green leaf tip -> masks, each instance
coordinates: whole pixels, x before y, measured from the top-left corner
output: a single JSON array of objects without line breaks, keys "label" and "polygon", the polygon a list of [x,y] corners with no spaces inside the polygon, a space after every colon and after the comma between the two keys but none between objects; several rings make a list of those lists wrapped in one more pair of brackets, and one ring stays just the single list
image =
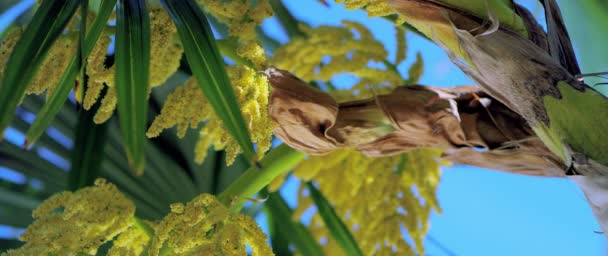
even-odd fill
[{"label": "green leaf tip", "polygon": [[227,130],[238,143],[247,159],[252,165],[258,159],[253,147],[249,133],[226,71],[224,62],[208,21],[200,7],[192,0],[161,0],[161,3],[171,16],[177,28],[184,50],[186,58],[201,90],[213,108],[217,116],[221,119]]},{"label": "green leaf tip", "polygon": [[128,163],[138,176],[143,174],[145,159],[144,151],[148,104],[150,52],[150,23],[145,0],[119,0],[117,10],[117,23],[115,52],[116,64],[116,73],[115,77],[117,94],[119,119],[127,153]]},{"label": "green leaf tip", "polygon": [[318,212],[331,235],[342,248],[345,254],[355,256],[359,255],[362,256],[363,253],[349,230],[328,200],[323,195],[311,182],[307,182],[306,186],[310,193],[310,195],[317,207]]}]

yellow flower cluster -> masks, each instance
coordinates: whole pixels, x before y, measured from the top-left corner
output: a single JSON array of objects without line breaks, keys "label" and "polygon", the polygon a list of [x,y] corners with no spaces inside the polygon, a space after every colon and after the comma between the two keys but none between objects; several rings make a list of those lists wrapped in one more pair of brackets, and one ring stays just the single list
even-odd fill
[{"label": "yellow flower cluster", "polygon": [[170,251],[172,255],[247,255],[245,244],[251,246],[254,255],[274,255],[266,242],[266,236],[252,219],[244,215],[230,213],[227,207],[220,203],[214,196],[207,194],[202,194],[186,204],[171,204],[171,212],[157,225],[155,236],[150,243],[150,256],[157,256]]},{"label": "yellow flower cluster", "polygon": [[[368,16],[372,17],[381,16],[386,16],[391,15],[397,13],[389,4],[387,4],[386,0],[336,0],[336,3],[344,3],[346,8],[351,10],[356,9],[362,9],[367,10]],[[405,21],[402,17],[398,17],[396,23],[401,25]]]},{"label": "yellow flower cluster", "polygon": [[[38,72],[32,79],[26,91],[27,94],[40,94],[46,92],[47,97],[53,93],[53,92],[60,79],[61,75],[76,52],[77,47],[77,35],[74,33],[69,33],[60,37],[51,47],[47,55],[43,61],[40,67],[41,72]],[[1,64],[0,79],[4,74],[4,68],[15,46],[23,31],[23,28],[15,28],[7,33],[0,45],[0,56]]]},{"label": "yellow flower cluster", "polygon": [[274,15],[268,0],[259,0],[255,1],[245,0],[232,0],[228,1],[222,0],[199,0],[198,2],[203,5],[205,9],[220,21],[229,27],[231,35],[237,37],[240,44],[237,50],[238,55],[252,62],[257,70],[263,70],[267,63],[264,51],[256,36],[256,27],[262,24],[263,20]]},{"label": "yellow flower cluster", "polygon": [[[226,149],[227,155],[227,163],[231,164],[240,150],[239,145],[226,130],[221,120],[216,117],[211,106],[204,96],[195,79],[191,78],[183,85],[179,87],[172,93],[167,98],[160,114],[154,120],[147,133],[147,137],[156,137],[165,129],[177,126],[179,137],[184,137],[187,127],[196,128],[202,121],[208,121],[200,131],[200,138],[195,149],[195,159],[198,163],[203,161],[209,148],[212,144],[216,150]],[[227,67],[227,71],[236,96],[253,141],[257,146],[260,157],[270,148],[272,131],[267,110],[269,94],[268,90],[269,86],[267,77],[248,67],[242,66],[235,67]]]},{"label": "yellow flower cluster", "polygon": [[[276,50],[273,64],[280,68],[288,70],[304,80],[309,81],[317,80],[328,81],[335,75],[343,73],[349,73],[358,77],[360,81],[352,87],[352,91],[359,97],[367,97],[390,91],[395,86],[401,85],[406,82],[396,68],[406,57],[405,35],[402,29],[397,28],[397,54],[395,64],[388,61],[388,54],[381,42],[375,39],[369,30],[359,23],[344,21],[344,27],[321,26],[317,28],[301,27],[306,37],[294,39]],[[346,95],[352,95],[352,92],[336,91],[334,95],[338,101],[349,99]],[[419,75],[414,73],[415,77],[411,74],[407,82],[413,83],[417,82]],[[372,62],[384,64],[385,68],[377,68],[368,66]],[[420,57],[416,63],[422,63]],[[329,62],[323,62],[330,57]]]},{"label": "yellow flower cluster", "polygon": [[61,192],[44,201],[33,213],[34,221],[20,237],[19,239],[27,243],[19,249],[8,251],[5,255],[45,255],[49,254],[66,255],[77,255],[78,253],[95,254],[100,246],[125,230],[131,225],[135,210],[133,203],[120,193],[115,186],[100,179],[95,182],[95,186],[81,189],[75,192]]},{"label": "yellow flower cluster", "polygon": [[112,241],[112,246],[106,255],[113,256],[134,256],[143,255],[143,252],[147,250],[147,247],[151,239],[149,235],[145,233],[145,231],[140,228],[133,225],[119,235],[116,239]]},{"label": "yellow flower cluster", "polygon": [[[177,36],[177,30],[168,13],[161,6],[151,6],[149,12],[150,18],[151,40],[150,45],[151,49],[150,62],[150,86],[154,87],[162,84],[178,69],[183,51],[181,44]],[[115,73],[114,66],[110,67],[105,67],[106,54],[111,41],[109,37],[110,33],[104,32],[91,53],[88,59],[87,74],[89,77],[89,85],[83,101],[83,108],[88,109],[95,103],[105,85],[108,89],[101,103],[101,106],[95,116],[94,121],[97,123],[102,123],[108,120],[112,115],[116,107],[117,100],[114,85],[114,77]]]},{"label": "yellow flower cluster", "polygon": [[[333,205],[335,209],[349,228],[365,255],[397,255],[423,255],[423,239],[428,229],[428,222],[431,210],[440,211],[435,192],[440,176],[440,151],[432,149],[418,149],[396,156],[377,158],[369,158],[352,149],[341,149],[324,156],[312,156],[296,168],[293,174],[304,181],[315,180],[321,191]],[[326,255],[343,255],[341,248],[332,238],[319,215],[316,213],[308,227],[318,241],[325,240],[328,242],[323,246]],[[301,215],[313,205],[312,200],[301,185],[297,207],[293,218],[300,219]],[[400,227],[405,227],[414,245],[408,244]]]},{"label": "yellow flower cluster", "polygon": [[3,253],[2,256],[57,255],[95,255],[102,244],[113,241],[108,255],[132,256],[143,255],[220,255],[247,255],[246,244],[252,249],[254,255],[264,256],[273,255],[264,233],[250,217],[240,214],[232,214],[227,207],[219,202],[214,196],[207,194],[200,195],[185,205],[180,203],[171,205],[171,212],[162,220],[156,223],[134,219],[135,206],[114,186],[99,178],[93,187],[84,188],[74,192],[61,192],[44,201],[33,213],[35,220],[19,238],[27,243],[20,248]]}]

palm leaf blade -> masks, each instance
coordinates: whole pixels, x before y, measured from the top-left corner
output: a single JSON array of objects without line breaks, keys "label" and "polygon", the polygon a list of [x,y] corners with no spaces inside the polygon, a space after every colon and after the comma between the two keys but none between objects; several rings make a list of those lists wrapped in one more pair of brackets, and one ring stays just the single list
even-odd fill
[{"label": "palm leaf blade", "polygon": [[323,195],[312,183],[308,182],[306,185],[314,202],[317,207],[318,211],[331,235],[338,243],[342,248],[346,255],[363,255],[363,254],[356,241],[346,226],[328,201]]},{"label": "palm leaf blade", "polygon": [[185,54],[191,69],[198,82],[204,94],[213,108],[216,114],[223,122],[227,129],[241,147],[245,156],[253,163],[256,157],[248,130],[242,115],[240,109],[224,66],[223,60],[220,54],[208,21],[201,9],[191,0],[160,0],[165,8],[170,14],[178,30],[184,49]]},{"label": "palm leaf blade", "polygon": [[[79,69],[78,60],[78,56],[73,56],[62,76],[53,94],[48,97],[46,102],[40,110],[33,124],[26,133],[27,143],[31,144],[36,141],[47,128],[60,110],[74,85],[74,81]],[[106,23],[112,12],[117,0],[102,0],[99,11],[91,26],[90,30],[87,34],[83,47],[82,57],[85,58],[90,54],[101,34]]]},{"label": "palm leaf blade", "polygon": [[59,36],[76,10],[80,2],[79,0],[56,1],[47,0],[42,3],[16,45],[6,65],[5,72],[0,89],[0,133],[2,133],[10,123],[16,108],[24,95],[27,87],[38,70],[48,51],[54,42]]},{"label": "palm leaf blade", "polygon": [[120,0],[117,9],[117,22],[116,45],[116,84],[120,125],[125,143],[129,165],[139,174],[143,173],[144,163],[144,151],[149,83],[150,39],[150,23],[145,0]]},{"label": "palm leaf blade", "polygon": [[266,204],[272,215],[272,221],[277,225],[274,225],[279,233],[285,235],[291,243],[292,242],[298,252],[302,255],[323,255],[323,251],[318,243],[303,224],[298,222],[294,222],[291,218],[293,212],[279,193],[274,193],[269,196]]}]

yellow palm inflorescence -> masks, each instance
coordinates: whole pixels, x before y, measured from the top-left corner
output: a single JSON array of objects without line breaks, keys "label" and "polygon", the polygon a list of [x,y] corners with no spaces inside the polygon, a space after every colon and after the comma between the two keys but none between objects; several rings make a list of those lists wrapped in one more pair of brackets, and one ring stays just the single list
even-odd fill
[{"label": "yellow palm inflorescence", "polygon": [[390,6],[386,2],[386,0],[336,0],[336,3],[344,3],[347,9],[365,9],[370,17],[383,16],[391,15],[397,12]]},{"label": "yellow palm inflorescence", "polygon": [[[216,117],[210,105],[199,88],[195,79],[193,77],[168,96],[160,115],[157,116],[147,132],[147,136],[152,137],[158,136],[162,130],[175,126],[178,128],[178,136],[183,137],[188,127],[197,128],[201,122],[207,121],[200,131],[200,137],[195,149],[195,161],[202,162],[205,158],[208,148],[213,145],[216,150],[226,149],[227,155],[227,164],[232,163],[240,151],[238,144],[227,132],[220,119]],[[243,66],[227,67],[228,76],[231,80],[235,94],[246,122],[253,141],[257,145],[260,156],[270,148],[272,131],[267,110],[268,100],[268,81],[265,76],[248,67]]]},{"label": "yellow palm inflorescence", "polygon": [[[43,72],[38,72],[33,78],[26,90],[26,94],[41,94],[45,92],[47,96],[52,95],[53,92],[60,79],[60,76],[63,72],[76,52],[78,40],[76,33],[69,33],[56,40],[51,47],[40,68]],[[0,79],[3,75],[4,71],[4,66],[22,33],[23,33],[23,28],[15,28],[8,32],[0,44],[0,59],[3,60],[2,67],[0,73]]]},{"label": "yellow palm inflorescence", "polygon": [[245,244],[249,245],[253,251],[253,255],[273,255],[272,251],[266,242],[266,236],[252,219],[242,214],[231,214],[226,206],[220,203],[214,196],[207,194],[201,194],[186,204],[171,204],[171,211],[155,228],[155,236],[151,241],[149,252],[151,256],[168,255],[163,253],[169,252],[173,255],[226,255],[230,256],[247,255]]},{"label": "yellow palm inflorescence", "polygon": [[[276,50],[273,63],[278,67],[289,71],[306,81],[328,81],[336,75],[347,73],[355,76],[360,80],[349,91],[341,90],[331,91],[332,95],[339,101],[349,100],[354,97],[363,98],[390,92],[395,86],[402,85],[406,82],[396,68],[406,58],[405,47],[405,34],[401,28],[396,28],[397,42],[397,54],[395,62],[391,63],[388,59],[388,53],[381,42],[375,39],[369,30],[364,26],[355,22],[343,21],[344,27],[321,26],[316,28],[302,27],[305,37],[294,39]],[[410,73],[410,77],[407,81],[411,83],[416,83],[421,74],[421,70],[416,73]],[[383,67],[370,67],[369,63],[382,63]],[[418,56],[415,66],[422,66],[422,59]]]},{"label": "yellow palm inflorescence", "polygon": [[143,230],[135,226],[131,226],[125,231],[120,234],[116,239],[112,241],[112,246],[106,255],[113,256],[136,256],[143,255],[142,253],[146,250],[149,243],[151,239],[149,235]]},{"label": "yellow palm inflorescence", "polygon": [[257,70],[263,70],[267,64],[266,55],[258,39],[255,31],[256,27],[262,24],[263,20],[274,15],[268,0],[248,1],[234,1],[212,0],[198,0],[198,2],[204,6],[206,10],[220,21],[228,26],[230,35],[236,37],[239,42],[239,46],[236,51],[242,57],[252,62]]},{"label": "yellow palm inflorescence", "polygon": [[[439,157],[442,151],[431,149],[419,149],[396,156],[376,158],[367,157],[352,149],[341,149],[324,156],[311,156],[295,169],[294,175],[305,181],[311,180],[317,183],[321,191],[332,204],[350,230],[365,255],[396,255],[394,249],[401,255],[424,255],[423,246],[423,239],[428,229],[428,222],[431,211],[440,211],[435,192],[440,176],[440,166]],[[341,247],[331,237],[320,216],[315,214],[309,226],[317,241],[327,240],[324,248],[326,255],[343,255]],[[293,217],[298,220],[313,204],[311,199],[304,189],[300,189],[298,204]],[[407,244],[402,227],[413,242],[413,245]]]},{"label": "yellow palm inflorescence", "polygon": [[[257,1],[254,5],[248,1],[233,1],[199,0],[205,9],[229,27],[231,35],[238,39],[238,46],[236,52],[239,56],[253,63],[253,67],[241,66],[230,66],[226,69],[253,143],[256,144],[260,159],[270,147],[272,132],[267,109],[268,105],[269,85],[267,78],[256,71],[267,67],[266,54],[255,34],[255,28],[260,25],[265,18],[272,16],[272,10],[267,1]],[[195,161],[200,163],[205,159],[208,148],[212,146],[217,150],[226,150],[226,162],[231,165],[241,149],[238,144],[226,130],[221,120],[216,117],[211,106],[206,100],[195,79],[191,79],[174,91],[167,99],[159,116],[157,116],[146,135],[150,137],[156,137],[162,130],[178,125],[178,136],[184,137],[187,127],[197,128],[200,122],[206,122],[204,126],[200,131],[200,137],[195,148]]]},{"label": "yellow palm inflorescence", "polygon": [[54,195],[42,203],[33,213],[34,221],[19,238],[26,243],[19,249],[8,251],[6,255],[45,255],[49,254],[66,255],[76,255],[80,253],[95,254],[100,246],[128,228],[131,224],[135,211],[134,205],[113,185],[100,179],[95,182],[95,186],[81,189],[75,192],[62,192]]},{"label": "yellow palm inflorescence", "polygon": [[171,205],[171,212],[158,222],[150,222],[134,219],[135,208],[133,203],[128,199],[113,185],[99,178],[93,187],[84,188],[74,192],[63,192],[55,195],[44,201],[33,213],[35,220],[19,238],[26,243],[21,247],[1,254],[5,256],[38,255],[95,255],[100,247],[111,240],[112,244],[107,255],[133,256],[140,255],[226,255],[230,256],[247,255],[245,244],[249,245],[255,255],[267,256],[273,254],[267,242],[266,236],[253,220],[248,216],[230,213],[228,208],[211,195],[203,194],[198,196],[185,205],[178,203]]}]

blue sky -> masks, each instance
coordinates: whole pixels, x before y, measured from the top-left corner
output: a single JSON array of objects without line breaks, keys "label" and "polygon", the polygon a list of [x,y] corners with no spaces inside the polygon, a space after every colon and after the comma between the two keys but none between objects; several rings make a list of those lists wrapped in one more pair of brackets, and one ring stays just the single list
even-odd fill
[{"label": "blue sky", "polygon": [[[565,179],[540,178],[508,174],[496,171],[460,166],[454,166],[443,170],[443,176],[438,194],[443,210],[442,215],[433,215],[430,233],[432,240],[427,241],[427,251],[429,255],[451,255],[431,241],[439,242],[455,255],[604,255],[606,250],[604,236],[593,232],[601,230],[594,218],[582,194],[574,184]],[[339,25],[342,19],[358,21],[369,27],[375,36],[385,44],[390,56],[394,56],[396,43],[392,24],[379,18],[368,18],[363,11],[349,11],[329,0],[330,7],[326,7],[314,0],[283,0],[297,18],[313,26],[324,25]],[[413,61],[416,52],[421,52],[425,63],[424,75],[420,83],[425,85],[448,86],[471,84],[470,80],[452,65],[442,50],[424,39],[408,33],[408,60],[398,67],[404,74]],[[283,42],[287,39],[279,28],[276,20],[270,19],[264,24],[264,28],[270,35]],[[10,16],[0,16],[0,30],[7,25],[5,19]],[[0,169],[0,177],[10,177],[8,170]],[[569,9],[564,9],[566,20],[576,20],[576,17],[568,16]],[[0,234],[11,231],[0,228]],[[576,46],[580,46],[575,35],[574,41]],[[292,201],[295,193],[288,193]],[[341,77],[346,81],[348,77]]]}]

